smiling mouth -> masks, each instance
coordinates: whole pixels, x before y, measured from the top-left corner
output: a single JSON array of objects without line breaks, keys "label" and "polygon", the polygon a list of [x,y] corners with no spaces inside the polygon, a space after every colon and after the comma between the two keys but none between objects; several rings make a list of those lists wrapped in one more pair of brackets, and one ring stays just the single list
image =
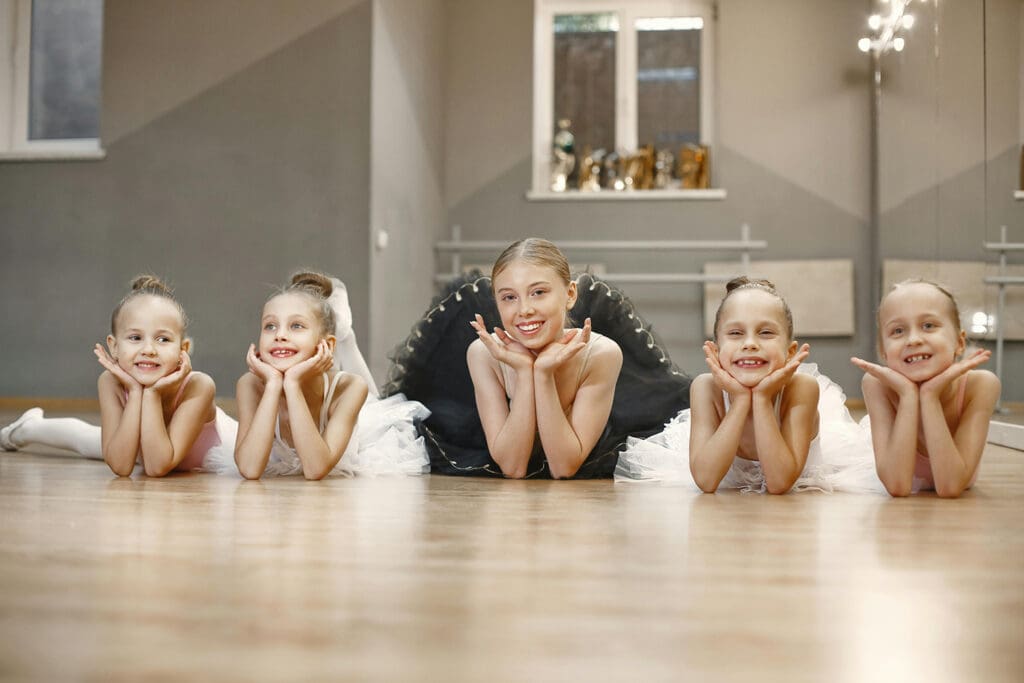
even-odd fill
[{"label": "smiling mouth", "polygon": [[274,349],[270,351],[270,355],[275,358],[288,358],[296,355],[297,351],[288,349]]},{"label": "smiling mouth", "polygon": [[764,367],[767,363],[767,361],[756,359],[742,359],[734,362],[734,365],[738,367],[750,369]]},{"label": "smiling mouth", "polygon": [[929,360],[932,356],[929,354],[917,354],[912,356],[907,357],[904,361],[907,364],[914,364],[920,362]]},{"label": "smiling mouth", "polygon": [[543,323],[541,322],[532,322],[528,323],[517,324],[516,327],[522,334],[529,336],[534,334],[542,327]]},{"label": "smiling mouth", "polygon": [[152,362],[135,362],[135,367],[143,371],[150,371],[157,370],[160,366],[159,364]]}]

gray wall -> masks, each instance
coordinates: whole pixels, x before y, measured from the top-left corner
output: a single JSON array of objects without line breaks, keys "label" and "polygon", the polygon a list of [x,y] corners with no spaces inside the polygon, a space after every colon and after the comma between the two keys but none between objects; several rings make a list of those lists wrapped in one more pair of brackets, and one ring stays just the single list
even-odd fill
[{"label": "gray wall", "polygon": [[[728,190],[727,200],[714,202],[680,201],[578,203],[530,202],[523,197],[531,181],[532,0],[453,0],[447,5],[446,190],[450,223],[461,225],[466,237],[509,240],[534,234],[558,240],[583,238],[690,239],[738,238],[741,223],[749,222],[756,238],[768,240],[769,250],[757,258],[851,258],[855,264],[858,333],[853,338],[811,339],[814,359],[853,395],[859,395],[859,373],[847,362],[850,355],[872,354],[869,296],[869,100],[867,59],[854,48],[865,21],[864,5],[837,0],[815,3],[792,0],[773,2],[771,12],[758,0],[722,0],[719,10],[717,64],[717,135],[712,152],[713,184]],[[703,371],[701,289],[691,285],[670,289],[664,286],[628,286],[628,292],[662,337],[677,363],[692,374]],[[618,271],[656,270],[689,272],[701,269],[704,260],[730,260],[728,254],[695,257],[657,254],[645,257],[617,256],[608,265]],[[489,37],[498,25],[503,32],[500,42]]]},{"label": "gray wall", "polygon": [[148,270],[172,280],[191,319],[196,348],[193,365],[214,375],[220,395],[233,395],[235,379],[245,370],[244,349],[257,335],[259,308],[273,285],[303,264],[337,274],[349,283],[356,327],[365,345],[368,315],[369,119],[372,11],[370,1],[293,2],[218,0],[198,2],[107,0],[105,15],[103,161],[68,163],[0,163],[0,289],[3,293],[2,345],[6,359],[0,378],[0,395],[94,397],[98,369],[90,348],[108,333],[110,312],[134,274]]},{"label": "gray wall", "polygon": [[389,238],[387,248],[371,247],[371,347],[368,354],[374,376],[381,385],[386,378],[389,351],[407,337],[413,322],[425,311],[433,285],[432,249],[445,226],[443,121],[444,21],[442,0],[375,0],[373,21],[372,116],[370,132],[372,158],[370,168],[371,188],[370,205],[372,237],[385,233]]}]

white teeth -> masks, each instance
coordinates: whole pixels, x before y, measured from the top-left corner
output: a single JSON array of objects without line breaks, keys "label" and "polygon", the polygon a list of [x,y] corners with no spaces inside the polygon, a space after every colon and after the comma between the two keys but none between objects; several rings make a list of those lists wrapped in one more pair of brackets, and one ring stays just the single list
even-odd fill
[{"label": "white teeth", "polygon": [[534,331],[540,327],[542,323],[531,323],[533,324],[518,325],[519,329],[525,332],[530,332]]},{"label": "white teeth", "polygon": [[740,366],[749,367],[760,366],[762,363],[762,361],[745,359],[746,360],[740,360],[735,363]]},{"label": "white teeth", "polygon": [[909,364],[929,359],[932,356],[925,354],[919,354],[906,358],[905,362]]}]

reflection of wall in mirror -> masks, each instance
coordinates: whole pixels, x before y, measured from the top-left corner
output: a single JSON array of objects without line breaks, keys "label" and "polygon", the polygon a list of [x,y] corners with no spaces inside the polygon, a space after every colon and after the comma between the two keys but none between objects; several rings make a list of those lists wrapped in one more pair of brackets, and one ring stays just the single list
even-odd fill
[{"label": "reflection of wall in mirror", "polygon": [[[921,278],[937,282],[947,287],[956,297],[961,313],[961,325],[970,338],[992,340],[996,338],[995,320],[998,294],[998,286],[984,284],[983,278],[998,275],[998,265],[991,263],[968,261],[927,261],[886,259],[883,265],[883,293],[888,291],[894,283],[908,279]],[[1007,286],[1004,307],[1005,313],[1004,340],[1024,340],[1024,289],[1018,286]],[[1024,265],[1009,265],[1004,274],[1011,276],[1024,276]]]}]

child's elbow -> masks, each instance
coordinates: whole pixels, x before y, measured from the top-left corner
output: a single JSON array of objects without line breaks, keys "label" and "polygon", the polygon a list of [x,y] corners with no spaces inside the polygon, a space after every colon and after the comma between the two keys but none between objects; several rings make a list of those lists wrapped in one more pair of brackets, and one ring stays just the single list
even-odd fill
[{"label": "child's elbow", "polygon": [[330,473],[330,468],[313,468],[303,467],[303,476],[308,481],[319,481],[325,478]]},{"label": "child's elbow", "polygon": [[505,479],[522,479],[526,477],[527,470],[525,466],[520,466],[508,467],[499,465]]},{"label": "child's elbow", "polygon": [[691,475],[698,488],[704,493],[716,493],[720,481],[707,476],[692,467],[691,468]]},{"label": "child's elbow", "polygon": [[955,485],[948,483],[944,483],[936,482],[935,491],[937,496],[944,499],[957,498],[963,493],[964,487]]},{"label": "child's elbow", "polygon": [[158,465],[152,465],[148,462],[144,464],[144,469],[146,476],[156,478],[164,477],[171,472],[173,468],[170,462]]},{"label": "child's elbow", "polygon": [[235,461],[239,473],[245,480],[257,480],[262,476],[263,468],[251,464],[236,456]]},{"label": "child's elbow", "polygon": [[765,488],[768,493],[772,495],[783,495],[790,491],[792,487],[792,482],[779,482],[765,481]]},{"label": "child's elbow", "polygon": [[891,497],[906,497],[910,495],[912,491],[912,486],[911,482],[901,482],[883,481],[883,485]]},{"label": "child's elbow", "polygon": [[115,475],[119,477],[130,477],[134,469],[134,463],[127,465],[118,464],[107,461],[108,466]]}]

